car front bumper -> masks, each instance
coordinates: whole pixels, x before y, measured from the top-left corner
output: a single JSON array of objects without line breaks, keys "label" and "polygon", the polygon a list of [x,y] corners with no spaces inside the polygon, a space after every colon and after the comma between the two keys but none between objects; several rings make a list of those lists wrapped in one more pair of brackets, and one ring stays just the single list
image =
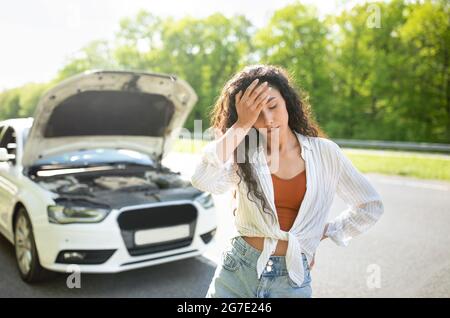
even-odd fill
[{"label": "car front bumper", "polygon": [[[213,241],[217,222],[215,208],[205,209],[195,201],[178,201],[177,202],[163,203],[127,207],[119,210],[112,210],[105,220],[99,223],[87,224],[53,224],[48,222],[42,222],[34,227],[35,238],[41,265],[48,270],[60,272],[71,272],[75,270],[86,273],[115,273],[188,258],[203,254]],[[189,220],[191,232],[188,239],[163,242],[149,245],[137,250],[132,248],[129,235],[133,233],[130,228],[124,229],[124,224],[120,224],[120,216],[131,212],[135,214],[144,213],[152,213],[157,208],[172,207],[177,205],[194,206],[197,213],[195,220]],[[135,219],[139,222],[151,222],[152,215],[148,215],[151,219]],[[181,216],[186,209],[184,207],[177,212]],[[167,214],[171,218],[170,211],[162,211]]]}]

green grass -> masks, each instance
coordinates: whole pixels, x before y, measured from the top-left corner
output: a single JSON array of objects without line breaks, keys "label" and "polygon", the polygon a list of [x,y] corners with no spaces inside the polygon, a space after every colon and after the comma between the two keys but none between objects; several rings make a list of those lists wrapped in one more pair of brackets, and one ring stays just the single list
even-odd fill
[{"label": "green grass", "polygon": [[[362,154],[344,150],[345,153],[359,170],[364,173],[371,172],[392,175],[397,175],[427,179],[432,179],[450,181],[450,160],[444,158],[419,155],[414,153],[410,154],[403,152],[397,155],[394,151],[383,154]],[[186,140],[178,139],[174,145],[173,151],[187,153],[197,153],[206,145],[207,141],[197,140]]]},{"label": "green grass", "polygon": [[391,175],[397,175],[420,178],[423,179],[433,179],[450,181],[450,159],[427,157],[415,155],[392,155],[388,154],[384,155],[376,154],[358,154],[344,151],[358,169],[363,172],[373,172]]},{"label": "green grass", "polygon": [[203,147],[207,144],[207,141],[200,140],[186,139],[177,139],[174,144],[172,151],[178,152],[189,153],[196,153],[201,151]]}]

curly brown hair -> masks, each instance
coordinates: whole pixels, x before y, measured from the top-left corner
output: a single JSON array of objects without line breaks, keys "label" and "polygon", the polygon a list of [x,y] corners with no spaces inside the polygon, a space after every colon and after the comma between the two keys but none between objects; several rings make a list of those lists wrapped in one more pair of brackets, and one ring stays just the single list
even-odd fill
[{"label": "curly brown hair", "polygon": [[[269,85],[277,89],[285,101],[288,114],[288,125],[290,129],[306,136],[312,136],[316,137],[325,135],[312,117],[311,108],[308,102],[305,94],[301,94],[296,91],[292,80],[287,71],[280,67],[271,65],[254,65],[246,67],[241,71],[234,75],[225,85],[211,112],[211,127],[219,131],[223,134],[237,121],[238,117],[235,102],[235,95],[240,91],[244,91],[254,80],[258,78],[260,83],[267,81]],[[244,137],[245,147],[245,159],[243,163],[237,160],[237,148],[234,152],[234,158],[239,168],[237,172],[240,178],[239,185],[243,179],[248,189],[247,195],[248,199],[256,203],[258,199],[262,203],[262,211],[274,217],[270,210],[262,192],[258,187],[258,183],[253,175],[250,161],[248,160],[249,156],[249,133]],[[257,142],[260,143],[260,136],[257,131]],[[250,193],[254,198],[250,198]]]}]

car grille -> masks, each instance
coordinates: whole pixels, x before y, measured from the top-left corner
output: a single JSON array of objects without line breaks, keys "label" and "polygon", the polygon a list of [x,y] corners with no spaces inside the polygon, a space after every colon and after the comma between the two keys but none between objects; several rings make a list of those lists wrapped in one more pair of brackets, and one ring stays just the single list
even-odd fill
[{"label": "car grille", "polygon": [[[121,213],[118,218],[118,222],[121,232],[121,234],[130,255],[137,256],[171,250],[188,246],[192,243],[198,214],[196,207],[191,204],[180,204],[176,205],[169,205],[146,208],[142,209],[128,210]],[[189,225],[189,236],[185,238],[143,245],[136,245],[134,239],[136,231],[143,230],[157,229],[178,225]]]}]

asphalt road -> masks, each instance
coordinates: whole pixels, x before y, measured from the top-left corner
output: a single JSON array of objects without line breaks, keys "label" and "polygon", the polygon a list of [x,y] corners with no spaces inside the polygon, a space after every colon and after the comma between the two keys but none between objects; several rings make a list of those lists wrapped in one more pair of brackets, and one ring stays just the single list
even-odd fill
[{"label": "asphalt road", "polygon": [[[381,220],[370,230],[352,241],[348,247],[338,247],[333,242],[325,240],[320,245],[316,255],[316,264],[312,271],[313,297],[450,297],[450,183],[374,174],[367,174],[368,178],[380,193],[385,204],[385,213]],[[215,196],[216,203],[219,208],[219,229],[216,243],[204,256],[117,274],[82,274],[81,279],[81,288],[69,289],[66,284],[67,274],[57,274],[46,282],[33,286],[28,286],[19,279],[15,263],[13,247],[4,239],[0,237],[0,297],[193,297],[204,297],[213,274],[221,251],[233,232],[232,218],[228,208],[228,195]],[[194,157],[185,154],[181,161],[179,157],[172,156],[165,159],[168,166],[183,162],[184,166],[180,170],[187,175],[192,172]],[[346,207],[337,196],[332,207],[332,215],[336,215]]]}]

